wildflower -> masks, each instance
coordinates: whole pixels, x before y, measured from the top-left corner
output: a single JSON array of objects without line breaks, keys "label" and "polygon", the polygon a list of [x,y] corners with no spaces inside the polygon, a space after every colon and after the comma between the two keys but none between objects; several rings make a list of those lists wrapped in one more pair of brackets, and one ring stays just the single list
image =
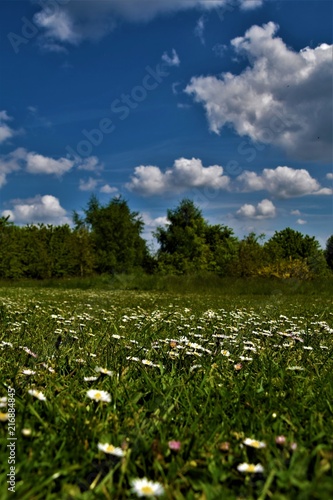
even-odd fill
[{"label": "wildflower", "polygon": [[28,354],[35,358],[37,358],[37,355],[30,350],[29,348],[24,346],[24,347],[21,348]]},{"label": "wildflower", "polygon": [[27,375],[33,375],[37,372],[36,371],[28,369],[23,369],[22,372],[22,374]]},{"label": "wildflower", "polygon": [[31,435],[32,434],[32,430],[29,428],[23,428],[22,430],[22,434],[27,437]]},{"label": "wildflower", "polygon": [[293,452],[294,451],[297,449],[297,444],[298,443],[294,442],[290,444],[290,448]]},{"label": "wildflower", "polygon": [[303,367],[297,366],[291,366],[287,367],[288,370],[295,371],[303,371],[304,369]]},{"label": "wildflower", "polygon": [[96,401],[109,402],[111,401],[111,397],[109,393],[105,391],[100,391],[91,389],[86,392],[87,397]]},{"label": "wildflower", "polygon": [[42,401],[45,401],[46,399],[45,395],[41,392],[34,389],[30,389],[29,391],[28,389],[28,393],[38,399]]},{"label": "wildflower", "polygon": [[175,441],[173,440],[168,442],[169,449],[170,449],[174,451],[179,451],[181,447],[181,442],[179,441]]},{"label": "wildflower", "polygon": [[277,445],[284,445],[286,442],[286,437],[282,435],[275,437],[275,441]]},{"label": "wildflower", "polygon": [[242,463],[237,466],[238,471],[246,473],[262,473],[264,470],[263,466],[260,464],[259,463],[255,465],[254,464]]},{"label": "wildflower", "polygon": [[98,443],[98,449],[104,452],[105,453],[120,457],[122,457],[126,454],[125,453],[120,447],[116,447],[111,444],[107,443],[101,444],[103,443]]},{"label": "wildflower", "polygon": [[96,376],[92,376],[88,377],[84,377],[84,381],[86,382],[90,382],[98,380],[98,377]]},{"label": "wildflower", "polygon": [[262,448],[266,447],[266,444],[264,442],[255,440],[250,438],[247,438],[242,442],[246,445],[255,448]]},{"label": "wildflower", "polygon": [[220,450],[223,451],[229,451],[230,447],[230,443],[228,442],[222,442],[219,447]]},{"label": "wildflower", "polygon": [[4,422],[8,421],[8,413],[6,413],[0,412],[0,422]]},{"label": "wildflower", "polygon": [[132,490],[137,496],[142,497],[148,497],[159,496],[164,493],[164,488],[160,483],[151,481],[145,477],[141,479],[138,478],[131,481],[132,486]]},{"label": "wildflower", "polygon": [[144,365],[155,367],[159,367],[159,365],[155,364],[149,360],[145,359],[143,359],[142,362]]},{"label": "wildflower", "polygon": [[234,369],[238,371],[242,369],[243,366],[242,363],[238,363],[234,365]]},{"label": "wildflower", "polygon": [[99,367],[95,367],[95,371],[102,374],[102,375],[106,375],[111,376],[113,375],[113,372],[109,370],[108,370],[105,368]]},{"label": "wildflower", "polygon": [[230,356],[230,352],[227,350],[222,350],[221,353],[223,356],[229,357]]},{"label": "wildflower", "polygon": [[8,406],[7,405],[7,398],[5,395],[4,397],[0,397],[0,408]]}]

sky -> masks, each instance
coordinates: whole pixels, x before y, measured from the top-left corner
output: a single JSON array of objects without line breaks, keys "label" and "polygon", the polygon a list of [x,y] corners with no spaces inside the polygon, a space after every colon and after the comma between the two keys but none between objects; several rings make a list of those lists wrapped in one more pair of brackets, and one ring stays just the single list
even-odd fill
[{"label": "sky", "polygon": [[322,247],[333,232],[332,109],[332,26],[333,2],[329,0],[17,0],[0,0],[0,214],[19,225],[41,223],[57,225],[71,223],[74,210],[82,214],[93,193],[103,206],[120,194],[145,222],[144,237],[152,244],[155,227],[167,223],[167,209],[174,209],[184,197],[193,200],[209,223],[230,226],[240,239],[252,231],[270,238],[274,233],[288,227],[317,238]]}]

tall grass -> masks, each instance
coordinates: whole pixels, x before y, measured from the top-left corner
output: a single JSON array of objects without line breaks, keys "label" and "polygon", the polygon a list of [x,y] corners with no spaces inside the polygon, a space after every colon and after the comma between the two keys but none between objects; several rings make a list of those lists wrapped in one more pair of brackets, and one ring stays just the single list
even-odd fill
[{"label": "tall grass", "polygon": [[[9,287],[0,289],[0,365],[2,386],[0,397],[6,396],[8,386],[15,388],[16,416],[16,497],[23,500],[42,499],[126,499],[135,497],[130,484],[134,478],[145,476],[162,484],[167,499],[249,499],[333,499],[333,479],[332,475],[333,397],[333,316],[327,289],[320,292],[310,283],[287,292],[275,283],[221,280],[206,290],[195,277],[182,284],[180,278],[162,278],[169,285],[161,290],[139,291],[113,288],[114,282],[91,283],[89,290],[66,288],[68,284],[34,287]],[[6,483],[8,470],[7,425],[4,421],[0,426],[1,450],[1,498],[10,498]],[[98,451],[98,443],[110,443],[123,449],[125,457],[121,458]],[[109,392],[112,401],[105,403],[92,401],[86,394],[91,388]],[[260,464],[264,470],[260,473],[241,472],[238,468],[242,463]],[[243,443],[247,437],[266,443],[264,448],[253,448]],[[40,401],[27,392],[33,388],[44,393],[47,401]],[[173,450],[170,441],[176,441],[181,449]],[[98,376],[96,381],[85,381],[85,377]],[[22,369],[34,370],[32,375],[23,374]],[[96,372],[99,366],[112,374]]]}]

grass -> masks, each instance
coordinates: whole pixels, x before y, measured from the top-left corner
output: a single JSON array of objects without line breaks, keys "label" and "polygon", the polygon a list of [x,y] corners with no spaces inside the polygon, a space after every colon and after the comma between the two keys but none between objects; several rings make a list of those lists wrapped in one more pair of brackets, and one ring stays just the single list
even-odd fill
[{"label": "grass", "polygon": [[[118,499],[137,498],[131,487],[132,479],[146,477],[163,485],[166,499],[245,499],[250,500],[333,499],[333,383],[333,317],[329,292],[312,284],[265,282],[214,282],[211,288],[202,281],[201,293],[195,293],[197,280],[190,278],[184,286],[179,277],[163,281],[169,285],[146,291],[114,289],[115,284],[105,278],[88,285],[62,282],[33,286],[29,284],[0,287],[0,315],[1,397],[7,396],[9,386],[15,389],[15,452],[16,481],[15,494],[7,491],[9,422],[0,422],[1,451],[0,498],[41,499]],[[99,451],[97,443],[111,443],[125,452],[122,458]],[[109,392],[110,402],[95,402],[86,395],[89,388]],[[242,463],[261,464],[263,473],[243,473],[237,468]],[[266,447],[256,449],[243,443],[246,438],[262,441]],[[41,401],[28,393],[29,388],[43,392],[47,401]],[[171,440],[180,443],[180,450],[170,449]],[[97,373],[96,367],[106,368],[112,375]],[[124,278],[119,288],[132,288]],[[30,375],[22,374],[23,368],[35,371]],[[96,381],[84,381],[91,376],[99,377]]]}]

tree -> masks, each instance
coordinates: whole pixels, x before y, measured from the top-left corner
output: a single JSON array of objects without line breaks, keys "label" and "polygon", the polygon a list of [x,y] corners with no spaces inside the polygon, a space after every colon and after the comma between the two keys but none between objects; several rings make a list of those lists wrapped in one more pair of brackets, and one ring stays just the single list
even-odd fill
[{"label": "tree", "polygon": [[229,228],[220,225],[210,226],[203,217],[200,209],[189,199],[183,199],[174,210],[168,209],[167,216],[169,223],[167,227],[158,227],[154,234],[160,245],[158,255],[159,269],[165,272],[175,272],[181,274],[185,273],[202,271],[217,272],[222,275],[225,271],[226,267],[232,256],[232,249],[235,243],[235,238],[232,237],[233,231]]},{"label": "tree", "polygon": [[319,242],[313,237],[305,235],[288,227],[283,230],[275,233],[271,239],[264,245],[264,249],[269,262],[281,262],[283,269],[285,266],[285,261],[299,261],[296,265],[297,269],[301,267],[300,263],[306,264],[309,270],[312,275],[323,275],[327,270],[323,252],[320,247]]},{"label": "tree", "polygon": [[[98,273],[108,273],[129,272],[134,268],[142,266],[147,256],[148,252],[145,240],[140,236],[143,230],[144,224],[138,213],[130,210],[126,201],[119,197],[114,198],[105,206],[101,206],[96,197],[92,196],[85,211],[85,218],[82,222],[87,226],[91,234],[92,242],[96,258],[96,268]],[[79,220],[75,221],[80,225]]]},{"label": "tree", "polygon": [[324,253],[327,264],[330,269],[333,270],[333,235],[331,235],[328,239],[326,243],[326,246],[325,253]]},{"label": "tree", "polygon": [[237,257],[234,263],[233,269],[234,273],[238,276],[245,277],[255,276],[258,274],[258,270],[262,267],[263,264],[264,254],[262,245],[258,242],[265,236],[262,234],[258,236],[254,232],[250,232],[243,240],[239,242]]}]

